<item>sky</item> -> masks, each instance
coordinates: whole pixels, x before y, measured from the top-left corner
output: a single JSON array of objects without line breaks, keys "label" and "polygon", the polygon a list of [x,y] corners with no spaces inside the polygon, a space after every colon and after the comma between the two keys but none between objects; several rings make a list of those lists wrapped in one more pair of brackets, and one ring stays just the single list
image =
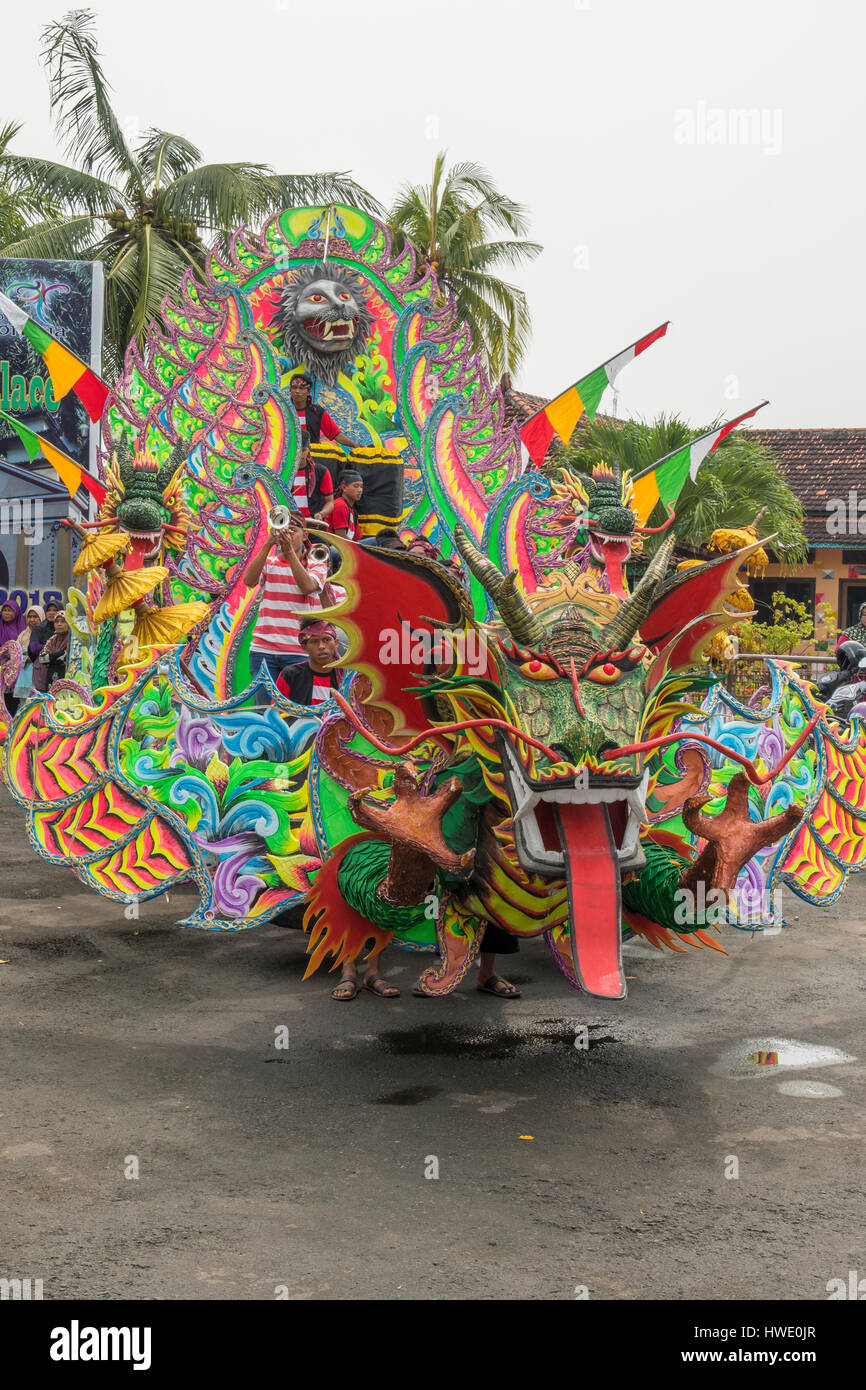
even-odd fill
[{"label": "sky", "polygon": [[[514,384],[538,395],[553,395],[668,318],[669,335],[630,366],[619,379],[618,415],[640,418],[675,412],[696,427],[770,400],[752,424],[765,428],[866,426],[863,373],[866,88],[862,77],[866,8],[850,0],[588,0],[427,0],[331,0],[327,5],[288,0],[146,0],[94,0],[104,69],[114,88],[114,106],[129,136],[153,125],[182,133],[200,146],[207,161],[254,159],[288,172],[347,169],[387,206],[402,182],[428,182],[435,152],[484,164],[502,191],[529,207],[532,237],[545,248],[536,262],[512,275],[528,294],[533,320],[532,344]],[[29,0],[4,18],[4,119],[25,122],[13,149],[46,157],[63,157],[52,135],[45,75],[38,62],[40,30],[64,13],[63,0]]]}]

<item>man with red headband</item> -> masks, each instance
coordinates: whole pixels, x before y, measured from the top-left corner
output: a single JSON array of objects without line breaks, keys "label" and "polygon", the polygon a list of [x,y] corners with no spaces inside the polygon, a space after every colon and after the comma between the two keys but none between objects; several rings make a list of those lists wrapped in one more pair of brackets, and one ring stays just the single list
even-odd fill
[{"label": "man with red headband", "polygon": [[337,648],[338,635],[335,625],[322,619],[311,617],[300,622],[299,641],[306,654],[306,660],[282,670],[277,680],[277,688],[284,697],[298,704],[314,707],[330,700],[333,690],[339,686],[344,672],[334,665],[338,657]]},{"label": "man with red headband", "polygon": [[360,534],[356,508],[363,491],[363,481],[358,471],[346,469],[341,474],[338,481],[339,494],[335,501],[333,509],[328,517],[329,530],[352,541],[356,541]]}]

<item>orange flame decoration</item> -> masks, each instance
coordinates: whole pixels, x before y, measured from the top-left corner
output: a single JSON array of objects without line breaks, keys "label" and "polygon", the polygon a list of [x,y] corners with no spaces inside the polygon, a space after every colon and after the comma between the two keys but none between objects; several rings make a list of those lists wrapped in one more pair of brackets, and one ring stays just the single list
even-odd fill
[{"label": "orange flame decoration", "polygon": [[344,961],[356,959],[368,939],[374,941],[369,954],[373,954],[388,944],[393,936],[393,932],[379,928],[358,913],[343,899],[338,886],[338,873],[343,860],[350,849],[360,842],[376,837],[369,832],[363,832],[346,839],[324,863],[317,877],[305,909],[303,926],[310,936],[308,951],[310,959],[303,978],[307,980],[317,969],[328,952],[335,957],[330,971],[337,969]]}]

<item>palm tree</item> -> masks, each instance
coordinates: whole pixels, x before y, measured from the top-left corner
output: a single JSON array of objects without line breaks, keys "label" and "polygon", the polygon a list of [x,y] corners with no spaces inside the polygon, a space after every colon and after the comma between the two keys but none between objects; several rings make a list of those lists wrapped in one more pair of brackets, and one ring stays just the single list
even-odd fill
[{"label": "palm tree", "polygon": [[[43,218],[52,212],[52,206],[48,206],[38,185],[22,180],[14,184],[3,176],[0,180],[0,246],[16,241],[23,235],[27,227],[37,218]],[[22,128],[21,123],[10,121],[0,129],[0,171],[4,170],[9,145]]]},{"label": "palm tree", "polygon": [[[807,549],[803,526],[803,508],[783,477],[774,454],[747,431],[738,430],[725,437],[704,462],[695,481],[687,481],[675,505],[674,531],[679,541],[693,548],[704,546],[716,528],[738,528],[750,525],[763,507],[762,534],[778,534],[773,546],[790,566],[804,561]],[[577,431],[569,448],[550,460],[550,469],[565,463],[578,472],[590,473],[596,463],[617,461],[622,470],[636,474],[714,426],[693,430],[677,416],[660,415],[654,422],[618,421],[600,416]],[[658,504],[648,523],[659,526],[665,520],[664,509]],[[648,543],[647,554],[656,547]]]},{"label": "palm tree", "polygon": [[[106,371],[118,370],[130,338],[142,345],[148,323],[157,316],[163,295],[176,289],[185,269],[202,270],[208,243],[226,240],[244,221],[256,225],[279,208],[301,203],[346,202],[371,211],[379,210],[373,198],[344,173],[279,174],[266,164],[248,162],[203,164],[201,152],[185,137],[153,128],[135,142],[126,137],[110,101],[110,88],[102,69],[91,10],[74,10],[42,31],[42,60],[47,69],[56,133],[74,166],[0,151],[0,178],[18,197],[26,189],[37,189],[43,211],[40,222],[4,235],[0,255],[43,258],[100,260],[104,265],[106,285]],[[60,208],[59,215],[44,216],[45,204]]]},{"label": "palm tree", "polygon": [[438,279],[443,290],[453,292],[459,316],[468,323],[475,348],[481,354],[494,381],[506,370],[516,370],[526,350],[530,327],[530,317],[525,293],[492,273],[500,266],[517,266],[535,258],[543,249],[538,243],[511,239],[488,240],[496,230],[509,232],[512,238],[521,237],[529,230],[527,210],[498,191],[486,169],[475,163],[457,163],[446,169],[447,151],[441,151],[435,158],[431,183],[425,186],[403,185],[390,211],[388,221],[399,247],[405,237]]}]

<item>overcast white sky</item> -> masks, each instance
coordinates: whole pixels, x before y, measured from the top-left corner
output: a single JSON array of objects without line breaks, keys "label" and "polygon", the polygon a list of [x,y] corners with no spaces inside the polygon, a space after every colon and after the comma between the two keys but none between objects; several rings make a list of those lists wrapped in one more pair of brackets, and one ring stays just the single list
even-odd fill
[{"label": "overcast white sky", "polygon": [[[770,399],[755,426],[866,426],[864,402],[864,48],[866,11],[859,0],[602,0],[337,0],[327,4],[282,0],[143,0],[95,0],[104,63],[123,122],[179,131],[199,144],[208,160],[262,159],[285,172],[345,168],[387,204],[402,180],[426,181],[436,149],[486,164],[503,191],[528,205],[544,255],[520,276],[535,318],[532,346],[518,385],[552,395],[668,317],[670,334],[620,377],[620,415],[677,411],[696,425]],[[31,0],[4,17],[4,118],[26,122],[15,149],[58,157],[49,124],[46,79],[37,61],[39,31],[69,7],[60,0]],[[754,128],[744,129],[729,112],[758,112]]]}]

